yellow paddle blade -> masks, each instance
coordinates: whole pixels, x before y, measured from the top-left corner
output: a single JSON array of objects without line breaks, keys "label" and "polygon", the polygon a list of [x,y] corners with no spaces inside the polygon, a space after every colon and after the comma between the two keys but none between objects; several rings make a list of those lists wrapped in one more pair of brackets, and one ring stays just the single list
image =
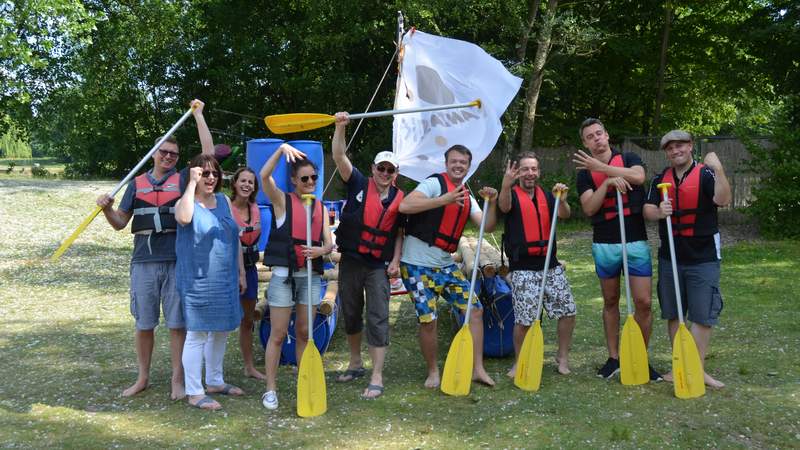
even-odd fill
[{"label": "yellow paddle blade", "polygon": [[314,417],[324,414],[327,410],[326,387],[323,366],[321,356],[316,346],[313,341],[309,341],[302,355],[298,371],[297,394],[297,414],[301,417]]},{"label": "yellow paddle blade", "polygon": [[471,332],[467,324],[461,328],[452,341],[445,363],[441,383],[441,391],[448,395],[457,396],[465,396],[469,394],[471,386],[473,367],[473,340]]},{"label": "yellow paddle blade", "polygon": [[319,113],[291,113],[289,114],[272,115],[265,117],[264,121],[269,130],[276,134],[283,134],[311,130],[323,127],[331,124],[335,122],[335,116]]},{"label": "yellow paddle blade", "polygon": [[674,380],[674,392],[676,397],[683,399],[696,398],[704,395],[705,391],[704,376],[703,368],[697,348],[696,344],[690,332],[686,327],[684,323],[680,323],[679,328],[674,338],[673,345],[672,371]]},{"label": "yellow paddle blade", "polygon": [[620,376],[622,385],[641,385],[649,382],[649,367],[647,351],[641,329],[631,313],[629,314],[623,327],[622,333],[620,337]]},{"label": "yellow paddle blade", "polygon": [[101,211],[101,207],[97,205],[92,212],[75,230],[61,245],[51,257],[51,261],[56,262],[60,257],[71,245],[84,230],[93,220]]},{"label": "yellow paddle blade", "polygon": [[540,320],[536,320],[533,325],[528,331],[523,342],[517,362],[514,380],[514,384],[519,388],[526,391],[536,391],[540,388],[543,365],[543,335],[541,327]]}]

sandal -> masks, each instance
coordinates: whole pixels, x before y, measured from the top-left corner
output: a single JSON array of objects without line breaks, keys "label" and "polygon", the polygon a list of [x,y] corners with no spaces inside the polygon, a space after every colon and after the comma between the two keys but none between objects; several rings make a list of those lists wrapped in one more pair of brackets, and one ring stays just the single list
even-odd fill
[{"label": "sandal", "polygon": [[[209,396],[205,396],[199,400],[194,404],[187,400],[187,403],[191,406],[203,410],[215,411],[221,409],[222,407],[221,405]],[[206,408],[206,405],[209,405],[213,403],[217,404],[217,407],[210,406]]]},{"label": "sandal", "polygon": [[[207,390],[208,393],[213,395],[216,394],[234,396],[243,396],[244,392],[236,386],[226,383],[222,385],[222,389],[218,391],[213,391]],[[231,392],[235,389],[239,389],[242,393],[237,393]]]},{"label": "sandal", "polygon": [[[383,395],[384,391],[384,386],[377,385],[373,384],[368,384],[365,393],[362,393],[361,398],[367,400],[373,400]],[[364,394],[368,393],[372,391],[379,393],[373,396],[368,396]]]},{"label": "sandal", "polygon": [[348,369],[337,377],[336,380],[338,382],[349,382],[354,380],[357,378],[363,377],[366,373],[366,371],[364,367],[353,369]]}]

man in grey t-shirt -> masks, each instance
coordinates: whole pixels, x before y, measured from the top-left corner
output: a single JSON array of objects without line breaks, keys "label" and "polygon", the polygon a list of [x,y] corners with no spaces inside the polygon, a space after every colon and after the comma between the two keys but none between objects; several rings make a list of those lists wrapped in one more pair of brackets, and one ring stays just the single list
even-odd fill
[{"label": "man in grey t-shirt", "polygon": [[[131,230],[134,234],[134,249],[131,262],[130,310],[135,319],[135,347],[138,364],[138,374],[136,382],[121,393],[125,397],[136,395],[148,387],[150,366],[154,344],[154,330],[159,322],[159,304],[162,308],[166,324],[170,331],[170,347],[172,367],[171,398],[175,400],[185,397],[183,370],[181,360],[183,346],[186,334],[181,303],[175,285],[175,233],[174,204],[183,192],[186,182],[186,172],[176,172],[179,150],[176,140],[170,136],[153,155],[154,165],[153,169],[137,177],[129,183],[118,208],[113,208],[114,198],[104,194],[97,198],[97,205],[101,207],[106,219],[115,230],[123,230],[133,218]],[[214,155],[213,141],[202,113],[204,104],[201,100],[193,100],[191,104],[204,154]]]},{"label": "man in grey t-shirt", "polygon": [[[433,175],[422,182],[400,203],[400,212],[409,215],[403,244],[400,269],[403,282],[414,304],[420,327],[419,336],[420,346],[427,365],[427,377],[424,385],[428,388],[437,388],[441,382],[437,361],[437,320],[436,301],[439,296],[465,311],[469,297],[470,282],[454,263],[451,253],[455,251],[467,219],[480,226],[483,214],[476,201],[467,191],[463,182],[468,172],[472,157],[470,150],[461,145],[453,145],[445,154],[446,172]],[[483,325],[481,304],[475,296],[469,320],[473,343],[473,380],[491,386],[495,384],[483,367]],[[479,191],[480,196],[489,199],[485,230],[491,233],[496,223],[496,211],[497,189],[485,187]]]}]

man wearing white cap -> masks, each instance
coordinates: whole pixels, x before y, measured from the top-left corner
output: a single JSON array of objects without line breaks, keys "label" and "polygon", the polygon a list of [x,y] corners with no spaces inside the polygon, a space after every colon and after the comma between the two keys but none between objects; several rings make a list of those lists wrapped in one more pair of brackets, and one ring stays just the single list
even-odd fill
[{"label": "man wearing white cap", "polygon": [[[643,212],[646,220],[659,221],[660,238],[658,294],[662,318],[668,320],[668,329],[671,343],[679,326],[666,224],[667,217],[671,220],[675,247],[676,262],[683,309],[692,325],[691,332],[697,345],[701,360],[705,359],[710,341],[712,326],[716,325],[723,305],[719,287],[720,277],[720,238],[717,220],[717,208],[729,204],[731,200],[731,189],[720,161],[714,152],[707,153],[702,164],[695,162],[692,157],[693,139],[688,132],[681,130],[672,130],[661,138],[661,148],[665,151],[669,166],[652,180]],[[721,388],[725,385],[704,372],[705,383],[711,387]],[[661,183],[670,183],[668,190],[668,201],[664,201],[657,186]],[[672,373],[664,374],[664,380],[672,381]]]},{"label": "man wearing white cap", "polygon": [[371,177],[365,177],[351,162],[346,155],[345,130],[350,118],[346,112],[336,113],[335,130],[332,145],[333,158],[342,179],[347,185],[347,199],[336,234],[337,245],[342,255],[339,268],[339,294],[347,339],[350,349],[350,358],[347,370],[338,377],[336,381],[347,382],[365,375],[361,354],[361,342],[365,301],[365,292],[367,317],[366,336],[373,367],[370,382],[361,397],[372,399],[381,396],[384,390],[382,373],[386,351],[389,341],[389,306],[390,290],[389,277],[399,277],[399,266],[403,237],[402,227],[405,219],[399,212],[399,206],[405,194],[394,185],[399,167],[397,159],[391,151],[384,151],[377,154],[371,167]]}]

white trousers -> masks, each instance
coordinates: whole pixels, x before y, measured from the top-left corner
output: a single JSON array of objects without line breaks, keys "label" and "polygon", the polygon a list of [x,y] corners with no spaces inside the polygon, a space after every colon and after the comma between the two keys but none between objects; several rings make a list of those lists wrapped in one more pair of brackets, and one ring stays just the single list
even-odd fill
[{"label": "white trousers", "polygon": [[206,385],[215,386],[224,385],[223,374],[223,361],[226,347],[228,332],[208,332],[188,331],[183,350],[182,361],[184,369],[186,395],[205,395],[202,380],[203,361],[205,360],[206,378],[205,376]]}]

